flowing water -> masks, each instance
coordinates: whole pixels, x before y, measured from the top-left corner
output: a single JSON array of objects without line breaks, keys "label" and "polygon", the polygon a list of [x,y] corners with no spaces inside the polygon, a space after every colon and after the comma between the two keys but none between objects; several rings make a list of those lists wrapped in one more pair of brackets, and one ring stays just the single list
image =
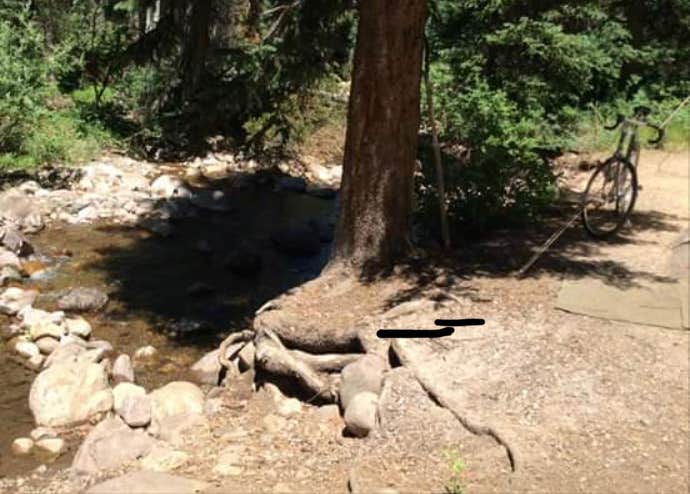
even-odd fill
[{"label": "flowing water", "polygon": [[[290,222],[315,218],[332,219],[336,203],[306,195],[256,188],[232,192],[233,213],[200,212],[199,217],[175,221],[176,232],[173,236],[161,238],[141,229],[99,224],[53,227],[33,237],[32,241],[38,253],[47,256],[49,268],[41,278],[23,283],[41,290],[35,306],[55,310],[55,293],[71,287],[97,287],[109,294],[110,302],[102,313],[85,315],[94,328],[92,339],[104,339],[112,343],[116,351],[132,354],[140,346],[152,345],[158,349],[158,357],[145,366],[135,367],[137,382],[150,390],[164,383],[188,377],[188,367],[206,352],[216,347],[228,332],[248,327],[255,310],[266,301],[292,287],[317,276],[328,258],[329,244],[324,244],[319,255],[304,257],[293,257],[283,254],[271,245],[270,235]],[[2,387],[0,402],[0,477],[22,474],[39,465],[36,458],[18,458],[10,453],[12,439],[28,435],[34,425],[28,406],[29,389],[34,374],[15,362],[0,348],[0,380]],[[262,258],[262,268],[256,275],[241,277],[222,267],[224,257],[242,242],[249,242]],[[195,321],[202,328],[181,336],[178,330],[179,321]],[[70,444],[70,451],[53,466],[67,464],[78,444]],[[207,289],[203,294],[191,295],[189,287],[203,282]],[[10,319],[3,319],[0,324],[9,324]]]}]

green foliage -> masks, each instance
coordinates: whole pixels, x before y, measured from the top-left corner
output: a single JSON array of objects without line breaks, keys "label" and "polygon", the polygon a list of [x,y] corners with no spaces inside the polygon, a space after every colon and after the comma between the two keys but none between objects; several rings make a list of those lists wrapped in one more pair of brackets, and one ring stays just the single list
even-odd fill
[{"label": "green foliage", "polygon": [[466,470],[466,465],[458,452],[453,450],[449,451],[445,451],[444,456],[449,463],[450,477],[445,489],[447,494],[465,494],[466,490],[465,491],[464,477]]},{"label": "green foliage", "polygon": [[[659,118],[690,91],[689,60],[690,4],[688,0],[628,2],[598,1],[475,0],[464,2],[437,0],[433,5],[428,33],[432,55],[432,78],[436,95],[436,114],[441,126],[441,138],[448,150],[464,149],[462,153],[448,151],[446,168],[450,218],[459,230],[480,230],[535,218],[541,208],[553,198],[554,179],[549,170],[549,159],[566,149],[609,146],[608,136],[601,130],[602,120],[611,121],[617,111],[628,113],[637,103],[652,106]],[[435,215],[438,208],[430,156],[421,151],[427,178],[420,185],[422,213]],[[687,115],[683,113],[669,130],[669,139],[678,144],[687,128]]]}]

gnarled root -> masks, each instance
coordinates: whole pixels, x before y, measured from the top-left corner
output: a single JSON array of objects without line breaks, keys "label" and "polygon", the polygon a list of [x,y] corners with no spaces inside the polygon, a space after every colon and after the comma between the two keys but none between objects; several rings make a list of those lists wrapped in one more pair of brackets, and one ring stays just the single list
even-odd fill
[{"label": "gnarled root", "polygon": [[393,340],[391,346],[401,364],[411,370],[422,387],[427,393],[437,404],[450,411],[457,420],[470,432],[476,435],[486,435],[491,437],[499,444],[505,448],[512,471],[516,471],[518,466],[518,459],[515,450],[505,438],[497,431],[493,427],[476,424],[453,407],[449,400],[446,399],[440,391],[434,384],[423,378],[418,368],[408,354],[403,345],[399,340]]},{"label": "gnarled root", "polygon": [[[281,375],[294,379],[308,391],[326,401],[336,402],[337,392],[326,377],[320,374],[308,363],[297,355],[306,355],[302,352],[297,352],[286,349],[277,336],[268,330],[264,330],[256,337],[256,361],[259,366],[270,373]],[[310,356],[314,363],[320,356]]]},{"label": "gnarled root", "polygon": [[[244,330],[230,335],[220,344],[219,351],[218,360],[222,367],[229,369],[233,368],[233,365],[231,361],[244,347],[248,343],[253,340],[255,336],[255,332],[251,330]],[[236,343],[243,343],[236,348],[228,355],[229,348]]]}]

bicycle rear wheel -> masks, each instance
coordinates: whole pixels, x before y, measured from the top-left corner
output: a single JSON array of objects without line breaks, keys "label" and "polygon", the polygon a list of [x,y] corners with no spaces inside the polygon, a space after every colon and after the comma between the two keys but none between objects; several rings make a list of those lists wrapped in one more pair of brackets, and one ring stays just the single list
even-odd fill
[{"label": "bicycle rear wheel", "polygon": [[597,238],[605,238],[618,232],[624,225],[634,207],[637,196],[637,175],[634,167],[629,161],[618,157],[612,157],[596,169],[589,181],[583,197],[583,204],[582,217],[585,228],[590,235]]}]

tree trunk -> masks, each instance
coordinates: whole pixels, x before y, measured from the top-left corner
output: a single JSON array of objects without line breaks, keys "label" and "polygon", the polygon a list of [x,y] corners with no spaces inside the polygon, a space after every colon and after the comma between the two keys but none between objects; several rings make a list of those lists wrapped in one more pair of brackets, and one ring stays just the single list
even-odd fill
[{"label": "tree trunk", "polygon": [[418,146],[418,132],[420,116],[420,85],[424,29],[427,13],[426,0],[362,0],[359,4],[359,20],[357,44],[355,52],[341,191],[341,210],[337,228],[333,261],[345,260],[360,266],[378,268],[388,265],[405,254],[409,245],[409,226],[412,206],[411,195],[415,162]]},{"label": "tree trunk", "polygon": [[188,99],[195,94],[200,84],[202,76],[204,72],[207,54],[210,43],[210,29],[212,0],[197,0],[193,3],[190,18],[190,26],[185,44],[185,49],[183,65],[184,85],[184,91],[186,99]]}]

